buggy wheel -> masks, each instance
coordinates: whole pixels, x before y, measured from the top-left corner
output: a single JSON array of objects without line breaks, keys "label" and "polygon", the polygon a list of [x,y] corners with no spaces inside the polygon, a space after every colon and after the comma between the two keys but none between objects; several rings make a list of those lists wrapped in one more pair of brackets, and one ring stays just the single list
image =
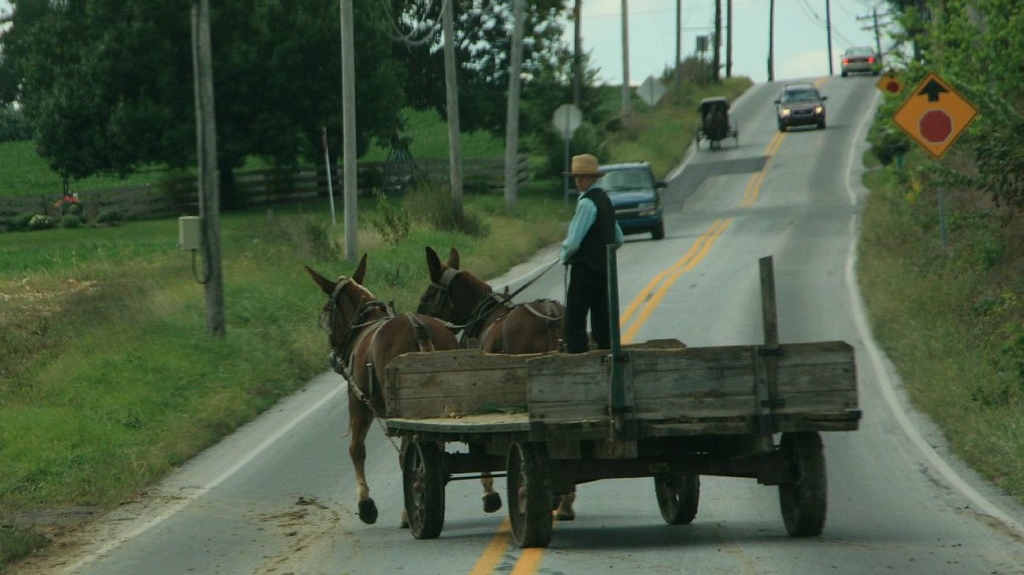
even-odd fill
[{"label": "buggy wheel", "polygon": [[787,532],[790,536],[799,537],[817,536],[821,534],[825,523],[827,508],[827,476],[821,436],[816,432],[782,433],[780,448],[791,471],[793,481],[779,486],[780,507]]},{"label": "buggy wheel", "polygon": [[553,518],[551,509],[553,494],[548,465],[547,450],[543,443],[525,443],[515,442],[510,446],[507,463],[507,495],[512,535],[515,542],[522,548],[533,547],[546,547],[550,541],[553,528]]},{"label": "buggy wheel", "polygon": [[661,514],[666,523],[671,525],[691,524],[697,513],[699,500],[700,484],[699,475],[656,475],[654,479],[656,496]]},{"label": "buggy wheel", "polygon": [[445,481],[440,450],[436,443],[411,441],[406,448],[403,461],[403,487],[405,504],[410,530],[416,539],[433,539],[439,536],[443,528],[445,509]]}]

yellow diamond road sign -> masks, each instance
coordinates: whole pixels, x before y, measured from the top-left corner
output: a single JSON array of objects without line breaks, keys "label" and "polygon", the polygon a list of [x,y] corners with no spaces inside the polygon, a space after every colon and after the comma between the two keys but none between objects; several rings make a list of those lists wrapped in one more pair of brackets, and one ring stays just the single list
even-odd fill
[{"label": "yellow diamond road sign", "polygon": [[934,73],[929,73],[912,92],[893,117],[894,122],[923,147],[936,158],[940,158],[974,119],[978,112],[977,108],[962,96],[951,86]]},{"label": "yellow diamond road sign", "polygon": [[876,87],[883,92],[893,94],[899,94],[903,89],[903,83],[901,79],[894,74],[886,73],[879,80],[876,84]]}]

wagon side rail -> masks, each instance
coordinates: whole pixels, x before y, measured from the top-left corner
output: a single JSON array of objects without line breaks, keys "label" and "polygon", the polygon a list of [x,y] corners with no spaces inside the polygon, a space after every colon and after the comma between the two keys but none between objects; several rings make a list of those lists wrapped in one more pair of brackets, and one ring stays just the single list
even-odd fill
[{"label": "wagon side rail", "polygon": [[[840,341],[783,344],[770,350],[763,346],[733,346],[673,349],[624,349],[623,356],[632,398],[631,410],[640,437],[733,434],[759,434],[765,409],[769,415],[770,433],[793,431],[848,431],[857,429],[861,415],[858,405],[854,351],[850,345]],[[593,352],[579,355],[537,358],[528,362],[528,410],[533,440],[574,436],[579,439],[607,437],[610,424],[609,403],[610,356]],[[765,355],[770,352],[774,362],[775,384],[771,397],[763,397],[758,388],[765,384]]]}]

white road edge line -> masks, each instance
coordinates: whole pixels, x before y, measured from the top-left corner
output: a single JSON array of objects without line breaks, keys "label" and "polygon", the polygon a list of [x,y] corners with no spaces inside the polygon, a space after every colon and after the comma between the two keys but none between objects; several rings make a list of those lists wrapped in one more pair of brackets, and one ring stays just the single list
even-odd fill
[{"label": "white road edge line", "polygon": [[161,523],[194,501],[200,496],[208,492],[227,480],[294,428],[306,418],[347,388],[345,384],[331,387],[329,392],[266,438],[257,446],[216,477],[204,485],[197,486],[189,490],[189,494],[169,506],[146,522],[116,537],[63,570],[64,573],[71,573],[98,559],[123,543],[140,535]]}]

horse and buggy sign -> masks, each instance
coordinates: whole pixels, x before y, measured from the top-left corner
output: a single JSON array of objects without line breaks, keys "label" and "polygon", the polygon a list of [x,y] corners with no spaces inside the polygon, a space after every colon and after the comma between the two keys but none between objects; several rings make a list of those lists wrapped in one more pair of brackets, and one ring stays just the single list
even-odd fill
[{"label": "horse and buggy sign", "polygon": [[[389,436],[400,438],[404,509],[413,536],[419,539],[439,538],[445,521],[445,487],[450,481],[504,475],[512,537],[520,547],[546,547],[552,538],[554,512],[561,497],[575,492],[576,485],[604,479],[650,477],[663,521],[671,525],[692,523],[698,511],[701,476],[745,477],[778,489],[781,513],[787,534],[798,537],[819,535],[824,528],[827,504],[827,482],[821,432],[857,430],[860,418],[853,347],[844,342],[779,343],[776,323],[774,281],[770,256],[760,260],[764,344],[692,348],[672,338],[622,346],[613,327],[612,349],[571,355],[553,351],[523,354],[488,353],[477,349],[411,349],[388,360],[377,386],[383,404],[376,413]],[[610,309],[618,310],[614,249],[609,247]],[[332,343],[346,338],[331,335]]]}]

